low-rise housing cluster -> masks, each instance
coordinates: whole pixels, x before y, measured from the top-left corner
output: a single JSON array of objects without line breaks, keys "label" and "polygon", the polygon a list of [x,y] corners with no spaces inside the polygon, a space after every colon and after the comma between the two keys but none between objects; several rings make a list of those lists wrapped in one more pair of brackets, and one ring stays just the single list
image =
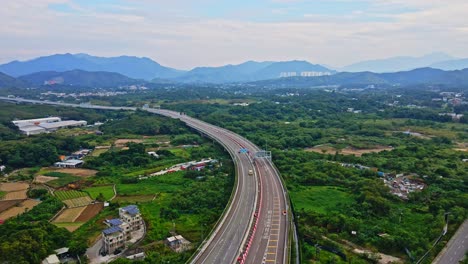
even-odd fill
[{"label": "low-rise housing cluster", "polygon": [[16,120],[11,122],[18,127],[21,132],[26,135],[34,135],[44,133],[50,133],[62,128],[85,126],[87,125],[87,122],[83,120],[68,120],[62,121],[60,117],[48,117],[44,118],[21,120]]},{"label": "low-rise housing cluster", "polygon": [[71,155],[67,156],[60,156],[60,161],[55,163],[54,164],[55,167],[64,168],[76,168],[80,167],[85,163],[82,159],[88,155],[93,151],[89,149],[82,149],[80,150],[72,153]]},{"label": "low-rise housing cluster", "polygon": [[129,205],[125,207],[119,208],[119,218],[106,220],[105,223],[109,227],[102,231],[102,253],[107,255],[108,254],[116,254],[120,252],[126,248],[128,241],[132,239],[132,233],[140,231],[143,228],[144,224],[140,211],[136,205]]},{"label": "low-rise housing cluster", "polygon": [[191,242],[184,238],[184,237],[180,235],[176,235],[174,236],[173,236],[166,238],[165,242],[167,246],[168,246],[174,251],[179,253],[188,250],[192,249]]}]

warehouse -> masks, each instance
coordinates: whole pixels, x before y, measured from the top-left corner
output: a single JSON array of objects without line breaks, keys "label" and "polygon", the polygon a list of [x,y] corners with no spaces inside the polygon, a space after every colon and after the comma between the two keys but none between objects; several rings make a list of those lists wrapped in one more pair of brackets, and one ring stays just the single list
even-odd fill
[{"label": "warehouse", "polygon": [[82,121],[71,120],[61,121],[61,117],[51,117],[47,118],[34,119],[22,120],[16,120],[12,123],[18,127],[22,134],[28,135],[34,135],[44,133],[48,133],[53,132],[61,128],[65,128],[82,126],[86,126],[88,122],[81,120]]}]

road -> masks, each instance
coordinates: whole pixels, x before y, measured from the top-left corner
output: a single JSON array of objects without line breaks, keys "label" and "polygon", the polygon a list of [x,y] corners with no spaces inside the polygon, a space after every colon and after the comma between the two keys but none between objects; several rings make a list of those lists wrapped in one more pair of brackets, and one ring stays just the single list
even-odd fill
[{"label": "road", "polygon": [[[210,137],[223,145],[230,154],[237,168],[237,183],[229,206],[208,239],[204,243],[191,262],[195,264],[202,263],[225,264],[238,263],[288,263],[289,251],[288,239],[289,235],[289,211],[286,195],[279,174],[269,159],[254,159],[254,153],[261,150],[248,140],[232,132],[176,112],[167,110],[147,108],[143,110],[153,113],[179,119],[191,127]],[[99,106],[84,104],[73,104],[13,98],[0,97],[0,100],[65,106],[97,109],[118,110],[137,110],[132,107],[117,107]],[[250,153],[240,153],[239,149],[248,149]],[[254,171],[254,175],[249,175],[249,170]]]},{"label": "road", "polygon": [[[200,252],[194,259],[192,263],[234,263],[241,256],[239,263],[287,263],[288,253],[288,215],[283,215],[283,211],[287,210],[284,189],[277,172],[270,161],[266,159],[253,159],[253,153],[261,150],[248,140],[232,132],[176,112],[158,109],[149,109],[148,111],[170,117],[179,119],[188,125],[218,141],[229,151],[237,166],[238,180],[235,193],[230,207],[210,238]],[[249,149],[249,154],[239,153],[240,148]],[[254,170],[254,176],[249,176],[248,170]],[[252,232],[249,237],[249,228]]]},{"label": "road", "polygon": [[468,218],[459,228],[457,231],[447,244],[445,248],[442,250],[433,262],[433,264],[458,264],[460,260],[462,260],[468,250]]}]

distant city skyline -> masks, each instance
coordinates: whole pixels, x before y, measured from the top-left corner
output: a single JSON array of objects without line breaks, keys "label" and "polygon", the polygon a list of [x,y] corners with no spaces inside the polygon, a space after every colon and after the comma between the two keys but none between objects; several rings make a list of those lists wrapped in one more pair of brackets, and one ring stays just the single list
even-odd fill
[{"label": "distant city skyline", "polygon": [[444,1],[440,0],[279,0],[201,0],[197,1],[181,0],[166,1],[160,0],[34,0],[7,0],[1,2],[0,17],[2,40],[0,44],[0,64],[15,60],[25,60],[58,53],[85,53],[105,57],[125,55],[148,57],[166,66],[182,69],[190,69],[197,66],[218,66],[228,64],[238,64],[248,60],[267,61],[305,60],[315,63],[338,67],[369,59],[379,59],[397,56],[420,56],[435,52],[442,52],[461,58],[468,58],[468,26],[464,15],[468,12],[468,2],[461,0]]}]

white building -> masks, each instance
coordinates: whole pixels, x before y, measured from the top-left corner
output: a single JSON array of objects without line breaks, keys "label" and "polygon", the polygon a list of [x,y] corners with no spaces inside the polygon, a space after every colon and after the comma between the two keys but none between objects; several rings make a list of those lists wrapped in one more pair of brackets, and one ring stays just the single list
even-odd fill
[{"label": "white building", "polygon": [[67,160],[59,162],[54,163],[55,168],[56,167],[63,168],[74,168],[81,167],[84,163],[85,162],[81,160],[71,159],[69,160]]},{"label": "white building", "polygon": [[53,132],[61,128],[65,128],[82,126],[86,126],[87,122],[82,120],[78,121],[74,120],[69,120],[63,121],[58,117],[50,117],[46,118],[23,120],[18,120],[12,121],[14,125],[16,125],[23,134],[28,135],[34,135],[42,133],[48,133]]},{"label": "white building", "polygon": [[0,172],[3,172],[6,168],[6,166],[2,165],[0,165]]},{"label": "white building", "polygon": [[30,119],[22,120],[18,120],[12,121],[14,125],[20,128],[26,126],[36,125],[45,123],[49,123],[58,122],[62,121],[60,117],[50,117],[46,118]]}]

